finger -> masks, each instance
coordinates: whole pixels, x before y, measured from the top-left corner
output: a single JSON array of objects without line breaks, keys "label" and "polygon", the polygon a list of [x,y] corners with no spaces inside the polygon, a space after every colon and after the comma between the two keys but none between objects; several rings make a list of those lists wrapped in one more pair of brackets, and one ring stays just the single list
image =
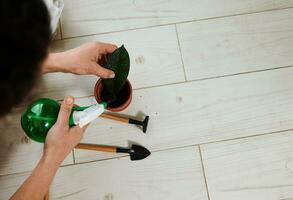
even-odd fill
[{"label": "finger", "polygon": [[94,67],[91,68],[93,74],[94,74],[102,78],[106,79],[113,78],[115,77],[115,73],[112,71],[103,67],[96,63],[94,63]]},{"label": "finger", "polygon": [[118,47],[116,45],[108,43],[100,43],[100,53],[105,54],[111,53],[115,51]]},{"label": "finger", "polygon": [[83,127],[77,126],[72,127],[71,129],[74,129],[74,131],[79,133],[82,134],[83,134],[89,125],[91,123],[84,125]]},{"label": "finger", "polygon": [[64,125],[70,126],[69,125],[69,119],[72,109],[74,101],[74,98],[70,96],[67,97],[66,96],[63,102],[62,102],[58,116],[57,123]]},{"label": "finger", "polygon": [[87,129],[90,124],[91,123],[87,124],[86,125],[82,127],[83,133],[84,133],[86,129]]},{"label": "finger", "polygon": [[71,138],[72,137],[78,140],[79,143],[80,141],[83,137],[85,131],[87,127],[87,125],[85,125],[85,126],[81,128],[82,127],[76,126],[75,126],[71,128],[73,130],[71,130],[73,134],[71,134]]}]

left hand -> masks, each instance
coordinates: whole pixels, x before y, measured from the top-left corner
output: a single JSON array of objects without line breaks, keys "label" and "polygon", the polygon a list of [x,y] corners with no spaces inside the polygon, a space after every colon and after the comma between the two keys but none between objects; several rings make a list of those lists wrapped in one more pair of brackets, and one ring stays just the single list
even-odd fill
[{"label": "left hand", "polygon": [[72,73],[80,75],[96,75],[102,78],[114,78],[115,75],[113,71],[105,68],[98,63],[103,57],[109,53],[111,53],[117,49],[116,45],[98,42],[89,42],[84,44],[79,47],[64,52],[58,53],[51,53],[45,61],[42,69],[43,73],[55,72],[59,72]]},{"label": "left hand", "polygon": [[61,105],[57,120],[53,127],[50,129],[46,138],[43,157],[47,160],[59,166],[64,159],[81,140],[85,130],[87,126],[81,128],[78,126],[69,127],[69,119],[74,103],[74,98],[69,96],[64,99]]},{"label": "left hand", "polygon": [[49,131],[45,142],[43,155],[40,160],[38,164],[32,172],[31,174],[21,186],[10,199],[13,200],[24,200],[22,199],[36,200],[43,199],[58,169],[62,162],[65,158],[80,141],[85,131],[86,127],[80,128],[79,126],[69,127],[69,119],[74,102],[73,97],[66,97],[64,101],[62,102],[58,116],[57,122],[55,124]]}]

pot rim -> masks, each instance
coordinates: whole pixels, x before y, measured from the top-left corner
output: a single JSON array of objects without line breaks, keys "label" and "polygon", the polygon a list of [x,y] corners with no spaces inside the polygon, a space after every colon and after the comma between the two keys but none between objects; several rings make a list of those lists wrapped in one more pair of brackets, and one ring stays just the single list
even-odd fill
[{"label": "pot rim", "polygon": [[[130,82],[127,78],[125,84],[127,84],[127,91],[129,91],[128,94],[126,101],[124,103],[117,107],[107,107],[106,109],[113,112],[119,112],[127,108],[132,100],[132,87]],[[94,95],[97,102],[100,103],[102,102],[101,96],[101,92],[103,88],[102,80],[101,78],[96,82],[94,90]]]}]

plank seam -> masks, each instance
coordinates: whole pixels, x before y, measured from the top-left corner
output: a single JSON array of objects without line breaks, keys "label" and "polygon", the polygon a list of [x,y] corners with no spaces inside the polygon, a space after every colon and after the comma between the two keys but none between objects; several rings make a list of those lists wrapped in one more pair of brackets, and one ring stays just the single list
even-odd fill
[{"label": "plank seam", "polygon": [[103,35],[107,34],[123,32],[137,30],[141,30],[151,28],[166,26],[189,23],[192,22],[206,21],[209,20],[226,18],[240,16],[250,15],[260,13],[271,12],[283,10],[288,10],[293,8],[293,6],[290,7],[273,9],[269,9],[260,11],[252,12],[246,12],[238,14],[225,15],[216,17],[210,17],[199,19],[188,20],[177,22],[168,23],[156,25],[147,26],[135,28],[126,29],[122,30],[112,31],[108,31],[99,33],[87,34],[69,37],[63,37],[62,31],[61,34],[61,39],[64,40],[70,39],[79,38],[97,35]]},{"label": "plank seam", "polygon": [[72,149],[72,153],[73,161],[73,165],[77,164],[76,163],[75,157],[75,153],[74,149]]},{"label": "plank seam", "polygon": [[[207,142],[195,144],[183,145],[184,146],[169,147],[152,151],[152,153],[153,153],[172,150],[186,148],[190,147],[206,145],[211,144],[224,142],[238,140],[244,139],[257,137],[268,136],[275,134],[288,134],[288,132],[293,131],[293,128],[289,129],[283,130],[271,132],[259,134],[246,136],[233,138],[228,139],[218,140]],[[82,162],[77,162],[76,165],[89,163],[103,161],[108,160],[117,159],[125,157],[129,157],[127,156],[122,156],[118,157],[115,157],[102,159],[86,161]],[[65,167],[70,165],[63,165],[65,166],[61,166],[61,167]]]},{"label": "plank seam", "polygon": [[185,69],[183,57],[180,43],[178,32],[177,25],[176,24],[174,25],[175,27],[176,34],[178,46],[180,54],[182,66],[184,75],[185,81],[187,81],[186,69]]},{"label": "plank seam", "polygon": [[[229,139],[218,140],[202,143],[186,145],[182,146],[172,147],[151,151],[152,153],[161,152],[178,149],[188,148],[189,147],[193,147],[211,144],[224,142],[238,140],[244,139],[257,137],[268,136],[275,134],[288,134],[288,132],[293,131],[293,128],[289,129],[271,132],[259,134],[246,136],[233,138]],[[90,163],[104,161],[109,160],[118,159],[126,157],[130,157],[128,156],[120,156],[116,157],[94,160],[82,162],[77,162],[74,164],[66,164],[59,167],[60,168],[77,165]],[[31,170],[26,170],[28,171],[16,172],[17,173],[0,174],[0,177],[12,175],[16,175],[29,173],[33,171]]]},{"label": "plank seam", "polygon": [[[293,67],[293,65],[287,65],[289,66],[284,66],[272,68],[266,69],[255,70],[243,72],[236,73],[232,74],[228,74],[220,76],[214,76],[205,78],[188,80],[184,81],[180,81],[171,83],[156,85],[152,86],[144,87],[133,89],[133,91],[137,91],[146,89],[157,88],[173,85],[177,85],[181,84],[188,83],[196,82],[205,81],[223,78],[231,77],[235,76],[246,75],[254,73],[260,73],[268,71],[279,70],[285,69]],[[92,94],[90,95],[83,96],[77,97],[74,98],[76,99],[80,99],[94,97],[94,95]],[[64,99],[57,99],[57,101],[61,101]]]},{"label": "plank seam", "polygon": [[199,144],[198,148],[201,162],[202,169],[205,182],[206,189],[208,200],[210,200],[210,197],[208,185],[206,175],[205,169],[203,161],[201,148]]},{"label": "plank seam", "polygon": [[59,20],[59,27],[60,35],[60,39],[63,40],[63,34],[62,29],[61,20]]}]

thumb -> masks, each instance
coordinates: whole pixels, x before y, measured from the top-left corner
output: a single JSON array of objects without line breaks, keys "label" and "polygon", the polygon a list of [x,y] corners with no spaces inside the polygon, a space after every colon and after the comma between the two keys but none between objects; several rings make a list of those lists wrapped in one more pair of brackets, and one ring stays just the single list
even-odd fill
[{"label": "thumb", "polygon": [[74,101],[74,98],[70,96],[67,97],[66,96],[62,103],[60,109],[58,116],[57,123],[64,125],[69,125],[69,116],[70,116]]},{"label": "thumb", "polygon": [[100,65],[95,63],[95,66],[91,69],[93,70],[93,74],[95,74],[100,77],[106,79],[113,78],[115,77],[115,73],[111,70],[105,68]]}]

